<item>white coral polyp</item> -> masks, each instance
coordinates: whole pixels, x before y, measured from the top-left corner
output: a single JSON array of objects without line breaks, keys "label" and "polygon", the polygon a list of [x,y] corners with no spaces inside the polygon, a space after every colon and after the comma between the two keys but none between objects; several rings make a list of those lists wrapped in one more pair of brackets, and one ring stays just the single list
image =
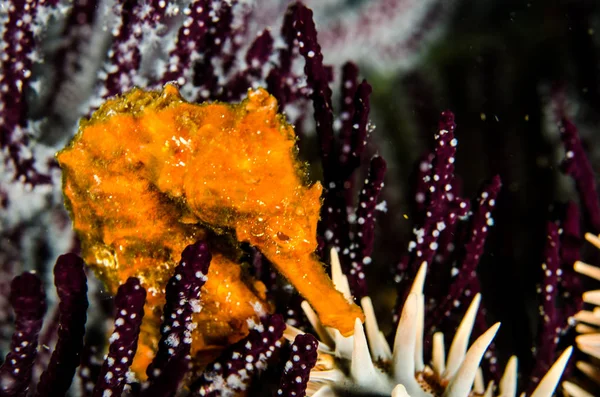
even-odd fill
[{"label": "white coral polyp", "polygon": [[[343,337],[337,330],[323,327],[312,308],[304,301],[302,306],[308,318],[319,337],[318,361],[311,372],[306,394],[313,397],[337,397],[340,392],[366,392],[383,396],[402,397],[466,397],[473,396],[494,397],[494,385],[492,381],[485,387],[479,366],[482,358],[500,326],[497,322],[478,338],[467,351],[468,344],[481,298],[479,294],[474,297],[454,336],[447,358],[445,357],[444,336],[440,331],[433,336],[431,364],[425,365],[423,358],[424,302],[423,288],[426,272],[425,261],[418,272],[404,306],[395,336],[393,349],[391,349],[378,325],[370,298],[366,297],[360,301],[366,317],[364,326],[357,318],[353,337]],[[571,346],[562,353],[530,397],[551,397],[554,391],[572,352]],[[517,359],[513,356],[509,361],[499,385],[498,397],[517,397]],[[347,278],[342,272],[336,250],[331,250],[332,279],[336,287],[348,299],[352,299]],[[292,340],[301,331],[288,325],[285,335]],[[382,367],[376,363],[385,363]]]}]

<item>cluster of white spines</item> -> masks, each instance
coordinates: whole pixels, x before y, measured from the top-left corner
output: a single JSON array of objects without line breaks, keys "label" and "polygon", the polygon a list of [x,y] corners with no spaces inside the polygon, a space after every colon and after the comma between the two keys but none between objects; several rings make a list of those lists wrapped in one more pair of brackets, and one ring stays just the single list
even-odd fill
[{"label": "cluster of white spines", "polygon": [[[595,306],[593,311],[583,310],[575,315],[575,319],[579,322],[576,327],[577,332],[580,334],[576,339],[577,348],[584,353],[596,359],[600,359],[600,321],[600,315],[598,309],[600,306],[600,290],[594,290],[583,293],[583,299],[584,303]],[[596,383],[600,385],[600,368],[590,362],[578,361],[575,366],[586,376]],[[600,268],[577,260],[573,268],[579,273],[594,279],[600,281]],[[565,381],[562,386],[570,397],[593,397],[593,395],[578,385],[569,381]],[[585,239],[593,245],[600,250],[600,237],[590,233],[586,233]]]},{"label": "cluster of white spines", "polygon": [[[439,385],[446,385],[442,397],[467,397],[473,391],[486,397],[494,397],[494,385],[491,381],[486,388],[479,366],[482,358],[500,326],[496,323],[484,333],[468,348],[471,334],[481,298],[479,294],[474,297],[456,332],[447,357],[445,357],[444,336],[440,331],[433,336],[431,365],[425,365],[423,358],[424,316],[424,299],[423,288],[427,266],[422,263],[403,308],[392,349],[379,329],[370,298],[366,297],[360,301],[366,317],[364,327],[357,318],[353,337],[343,337],[337,330],[324,328],[306,301],[302,307],[319,337],[319,359],[311,375],[306,395],[314,397],[337,397],[336,390],[368,391],[395,397],[434,397],[424,386],[424,373],[438,380]],[[539,384],[531,397],[551,397],[571,354],[572,348],[567,348]],[[499,386],[501,397],[517,397],[517,361],[515,356],[509,360]],[[332,278],[335,286],[348,299],[352,299],[347,279],[341,270],[336,250],[331,250]],[[335,360],[349,360],[349,374],[335,365]],[[391,370],[387,372],[375,365],[379,361],[391,363]],[[289,326],[285,335],[291,339],[301,331]]]}]

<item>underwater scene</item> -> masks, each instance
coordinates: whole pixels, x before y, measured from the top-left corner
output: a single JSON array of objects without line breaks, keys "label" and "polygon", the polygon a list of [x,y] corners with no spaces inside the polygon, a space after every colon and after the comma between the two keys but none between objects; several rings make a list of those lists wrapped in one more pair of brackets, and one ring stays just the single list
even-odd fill
[{"label": "underwater scene", "polygon": [[589,0],[0,0],[0,397],[193,397],[600,397],[600,100],[600,1]]}]

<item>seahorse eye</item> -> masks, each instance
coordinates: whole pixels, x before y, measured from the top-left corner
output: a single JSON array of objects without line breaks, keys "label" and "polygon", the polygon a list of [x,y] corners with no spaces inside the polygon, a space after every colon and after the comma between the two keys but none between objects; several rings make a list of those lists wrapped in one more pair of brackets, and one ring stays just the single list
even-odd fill
[{"label": "seahorse eye", "polygon": [[277,232],[277,238],[282,241],[287,241],[291,238],[289,236],[281,232]]}]

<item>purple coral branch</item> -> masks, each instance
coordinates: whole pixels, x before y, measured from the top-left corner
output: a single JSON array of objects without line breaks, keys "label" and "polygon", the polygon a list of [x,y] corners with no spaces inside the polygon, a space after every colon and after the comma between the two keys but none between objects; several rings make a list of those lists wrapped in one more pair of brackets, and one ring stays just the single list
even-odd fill
[{"label": "purple coral branch", "polygon": [[[6,6],[8,10],[6,24],[4,29],[2,55],[0,62],[0,147],[8,151],[7,162],[12,161],[15,173],[14,177],[33,184],[49,183],[49,176],[39,174],[34,167],[34,160],[32,156],[23,154],[23,149],[29,144],[29,137],[26,130],[28,108],[25,98],[26,93],[32,74],[33,60],[36,56],[34,32],[34,27],[36,16],[40,8],[47,4],[43,1],[32,0],[25,3],[11,0]],[[46,2],[51,7],[53,2]]]},{"label": "purple coral branch", "polygon": [[139,45],[143,38],[144,34],[154,33],[165,14],[166,2],[154,0],[144,5],[134,0],[125,0],[121,5],[121,22],[110,49],[108,63],[110,67],[103,76],[104,86],[100,94],[103,99],[114,96],[132,88],[135,84],[134,79],[140,67],[142,55]]},{"label": "purple coral branch", "polygon": [[561,223],[562,227],[561,242],[561,249],[560,253],[561,257],[561,262],[565,264],[572,264],[581,259],[580,249],[583,244],[583,237],[581,231],[581,219],[579,207],[575,202],[569,201],[565,210],[564,218]]},{"label": "purple coral branch", "polygon": [[370,85],[364,79],[357,87],[354,97],[354,110],[351,120],[351,126],[352,132],[341,139],[341,149],[340,162],[344,169],[345,173],[340,176],[344,180],[348,180],[356,168],[360,166],[361,160],[367,144],[368,126],[370,107],[370,96],[372,89]]},{"label": "purple coral branch", "polygon": [[258,78],[262,77],[262,66],[267,63],[273,48],[273,39],[268,30],[264,30],[255,39],[248,50],[245,57],[246,64],[246,68],[231,78],[224,86],[222,98],[226,101],[230,101],[239,100],[240,97],[247,92],[248,88],[252,86],[252,80]]},{"label": "purple coral branch", "polygon": [[11,343],[10,350],[0,368],[0,395],[7,397],[17,397],[26,396],[30,387],[33,367],[37,353],[38,339],[46,309],[45,293],[40,279],[34,273],[24,273],[12,280],[9,300],[15,312],[15,328]]},{"label": "purple coral branch", "polygon": [[267,63],[273,51],[274,42],[269,30],[263,30],[255,39],[250,47],[247,51],[245,58],[246,63],[249,69],[255,73],[260,70],[260,68],[263,64]]},{"label": "purple coral branch", "polygon": [[87,281],[85,273],[83,260],[74,254],[66,254],[58,257],[54,270],[55,283],[60,301],[59,306],[59,316],[58,339],[48,367],[41,376],[37,389],[36,397],[54,396],[59,397],[65,395],[72,381],[76,369],[79,364],[83,345],[83,339],[85,331],[86,311],[88,307],[87,292]]},{"label": "purple coral branch", "polygon": [[172,81],[177,81],[181,87],[186,83],[191,83],[193,62],[196,58],[204,45],[204,40],[208,29],[210,0],[194,0],[184,11],[185,19],[181,28],[179,29],[174,49],[170,52],[166,70],[162,78],[162,84]]},{"label": "purple coral branch", "polygon": [[265,368],[266,362],[272,355],[276,348],[280,348],[285,324],[282,316],[277,314],[264,318],[256,328],[251,330],[248,336],[225,350],[217,360],[209,365],[205,371],[191,386],[192,395],[197,396],[217,397],[223,395],[232,395],[244,391],[256,370],[261,370]]},{"label": "purple coral branch", "polygon": [[[208,22],[208,28],[204,37],[204,45],[202,49],[200,57],[193,67],[193,84],[200,88],[199,94],[196,101],[204,101],[210,98],[217,98],[223,95],[223,88],[220,84],[215,65],[213,59],[222,59],[220,66],[224,76],[233,64],[233,59],[223,52],[227,39],[233,36],[232,24],[233,20],[232,4],[225,2],[220,2],[218,7],[214,7],[210,10]],[[231,43],[232,46],[236,44]]]},{"label": "purple coral branch", "polygon": [[193,314],[200,311],[200,291],[207,279],[208,270],[212,256],[211,255],[207,243],[200,241],[185,248],[180,263],[176,268],[174,276],[169,280],[166,289],[166,302],[163,313],[163,323],[161,327],[161,338],[156,356],[147,369],[148,383],[145,387],[144,395],[160,397],[173,395],[187,370],[190,360],[191,334],[196,325],[192,320]]},{"label": "purple coral branch", "polygon": [[354,173],[360,165],[367,144],[370,85],[364,81],[356,87],[352,108],[351,127],[347,134],[341,137],[337,164],[333,160],[328,166],[335,170],[336,179],[329,182],[325,196],[320,227],[325,229],[325,236],[341,254],[340,258],[344,272],[348,274],[352,293],[359,298],[367,294],[363,265],[369,262],[372,249],[374,228],[374,215],[377,202],[383,183],[386,167],[385,161],[380,157],[373,158],[367,179],[359,197],[358,208],[354,212]]},{"label": "purple coral branch", "polygon": [[309,380],[310,372],[317,362],[317,352],[318,342],[314,336],[310,334],[302,334],[296,336],[292,345],[290,358],[285,365],[279,388],[277,391],[277,396],[291,396],[304,397],[306,394],[306,388]]},{"label": "purple coral branch", "polygon": [[0,66],[0,79],[2,83],[0,93],[0,125],[2,129],[0,136],[0,145],[5,148],[9,143],[17,127],[23,127],[26,122],[27,107],[24,96],[24,89],[28,84],[31,75],[32,61],[32,56],[35,51],[35,43],[32,25],[37,11],[38,1],[32,1],[25,7],[11,0],[7,5],[7,19],[3,39],[3,54]]},{"label": "purple coral branch", "polygon": [[[573,263],[579,259],[579,249],[582,244],[579,209],[575,203],[568,202],[562,222],[547,222],[547,239],[544,251],[544,262],[542,266],[543,273],[542,282],[538,289],[540,300],[540,312],[541,316],[535,356],[535,365],[533,369],[529,388],[530,392],[545,374],[551,366],[556,357],[556,351],[560,349],[561,338],[565,336],[574,324],[570,320],[583,306],[582,296],[584,291],[580,278],[573,268]],[[573,370],[573,366],[569,366],[565,371],[565,377]]]},{"label": "purple coral branch", "polygon": [[[353,136],[354,133],[362,133],[362,131],[356,131],[353,127],[353,120],[355,116],[355,107],[357,103],[365,110],[361,102],[363,99],[369,107],[369,93],[363,96],[356,96],[358,85],[358,79],[359,69],[353,62],[346,62],[342,68],[341,90],[339,119],[340,125],[339,135],[340,147],[338,155],[338,163],[340,166],[347,164],[352,152],[358,152],[352,148]],[[353,192],[354,180],[351,178],[339,178],[342,179],[347,179],[343,184],[346,204],[349,208],[354,200]],[[368,117],[368,109],[365,117]],[[352,173],[355,167],[349,171]],[[364,132],[366,135],[366,127]],[[363,150],[359,150],[361,154]]]},{"label": "purple coral branch", "polygon": [[401,311],[401,306],[404,301],[404,293],[408,290],[407,286],[409,281],[400,272],[409,271],[415,274],[420,264],[425,262],[431,267],[432,261],[439,245],[438,241],[441,233],[448,227],[453,225],[458,218],[466,216],[469,210],[469,202],[459,197],[455,186],[454,165],[457,141],[454,136],[455,125],[453,112],[445,111],[441,115],[438,127],[438,131],[435,135],[435,148],[434,155],[426,157],[419,166],[417,186],[417,191],[415,196],[418,208],[423,208],[416,226],[413,230],[414,238],[409,244],[408,248],[409,254],[403,258],[396,268],[397,278],[405,280],[399,284],[399,290],[403,293],[399,294],[397,309]]},{"label": "purple coral branch", "polygon": [[[341,142],[350,142],[352,131],[352,117],[354,113],[355,96],[358,85],[358,80],[359,70],[355,63],[347,62],[342,67],[341,91],[340,104],[340,117],[341,121],[340,138]],[[340,162],[345,162],[344,158],[340,158]],[[344,155],[344,151],[342,151],[342,156]]]},{"label": "purple coral branch", "polygon": [[[323,163],[323,167],[329,168],[329,175],[335,175],[335,179],[326,182],[326,193],[324,207],[322,223],[332,230],[336,238],[335,245],[340,248],[349,246],[351,244],[347,236],[350,232],[350,227],[348,216],[354,205],[354,173],[361,163],[364,152],[366,148],[368,132],[368,119],[370,108],[369,98],[372,90],[369,84],[364,79],[354,90],[351,106],[345,107],[350,111],[349,120],[350,125],[348,130],[341,129],[339,142],[334,142],[333,151],[330,164]],[[344,269],[349,272],[350,263],[341,257]],[[329,208],[335,209],[330,213]],[[352,74],[353,70],[347,71]]]},{"label": "purple coral branch", "polygon": [[[444,111],[441,115],[438,127],[438,132],[435,136],[436,143],[435,156],[432,162],[432,167],[429,186],[429,207],[425,214],[426,218],[437,219],[445,219],[449,223],[454,223],[458,217],[466,216],[469,206],[467,201],[458,197],[454,193],[455,185],[454,166],[457,142],[454,133],[456,126],[453,113],[449,111]],[[431,263],[429,259],[427,263]]]},{"label": "purple coral branch", "polygon": [[295,26],[297,15],[296,16],[297,3],[287,8],[283,21],[280,34],[286,44],[278,49],[278,64],[271,69],[266,79],[268,91],[277,99],[281,111],[289,103],[294,101],[300,93],[296,84],[300,78],[292,72],[292,66],[293,60],[298,51],[297,40],[297,30]]},{"label": "purple coral branch", "polygon": [[329,83],[329,73],[323,62],[323,56],[317,40],[317,31],[312,16],[312,11],[298,1],[287,10],[293,14],[293,26],[299,51],[306,61],[304,69],[308,84],[312,89],[311,98],[313,102],[314,112],[322,162],[325,184],[336,180],[330,163],[335,160],[332,158],[334,146],[332,92]]},{"label": "purple coral branch", "polygon": [[421,213],[425,211],[427,204],[427,198],[429,194],[430,175],[433,165],[432,163],[435,157],[434,153],[427,153],[420,158],[416,172],[416,180],[414,186],[414,197],[415,213]]},{"label": "purple coral branch", "polygon": [[100,371],[93,395],[94,397],[111,396],[120,396],[125,386],[125,376],[133,360],[137,349],[138,337],[143,316],[146,297],[146,291],[141,285],[137,278],[132,277],[119,287],[115,300],[116,318],[114,331],[109,340],[110,345],[108,354]]},{"label": "purple coral branch", "polygon": [[[386,163],[381,156],[375,156],[371,161],[369,173],[359,196],[359,200],[356,213],[357,225],[357,230],[355,240],[350,245],[349,253],[347,257],[350,262],[350,269],[348,273],[348,278],[353,296],[359,299],[367,295],[367,288],[364,270],[364,266],[371,262],[371,255],[373,250],[375,223],[375,214],[379,196],[384,185],[383,181],[386,170]],[[346,255],[342,258],[346,259]]]},{"label": "purple coral branch", "polygon": [[359,225],[359,233],[358,231],[360,253],[363,259],[370,257],[373,249],[374,237],[375,217],[374,215],[377,208],[378,200],[384,184],[384,178],[387,168],[385,160],[379,156],[374,156],[371,161],[369,173],[359,196],[359,200],[357,212],[357,221]]},{"label": "purple coral branch", "polygon": [[422,227],[414,231],[416,238],[409,247],[409,251],[414,251],[415,260],[413,261],[412,270],[414,270],[424,261],[431,265],[433,256],[437,248],[437,239],[446,226],[455,222],[458,217],[467,215],[468,209],[468,203],[454,195],[454,164],[457,144],[454,135],[455,127],[454,116],[451,112],[447,111],[442,113],[439,123],[438,131],[435,136],[436,145],[435,154],[432,160],[429,174],[424,176],[423,181],[427,187],[427,205],[424,214]]},{"label": "purple coral branch", "polygon": [[530,389],[533,390],[539,381],[546,373],[554,361],[558,343],[558,338],[560,330],[558,321],[560,320],[559,314],[556,307],[556,298],[558,290],[558,279],[560,268],[560,258],[559,251],[560,247],[559,232],[559,228],[557,224],[553,222],[548,222],[546,227],[547,237],[546,243],[544,249],[544,261],[541,267],[543,272],[542,282],[538,289],[538,293],[540,297],[540,308],[541,320],[536,354],[535,365],[531,373]]},{"label": "purple coral branch", "polygon": [[559,284],[565,298],[565,303],[563,316],[565,320],[579,312],[583,307],[583,295],[584,289],[581,278],[575,271],[572,265],[581,258],[580,250],[583,244],[583,240],[581,230],[581,220],[579,208],[574,202],[568,202],[564,217],[561,224],[562,228],[560,243],[560,253],[561,269],[562,273],[559,277]]},{"label": "purple coral branch", "polygon": [[494,176],[491,181],[484,186],[478,199],[476,208],[472,218],[468,238],[464,246],[464,256],[458,269],[453,269],[453,276],[448,293],[442,301],[437,303],[434,308],[430,306],[426,316],[427,321],[425,329],[431,329],[437,324],[441,323],[442,318],[448,315],[452,309],[455,301],[460,301],[465,298],[464,295],[467,290],[473,294],[479,291],[479,286],[476,277],[476,269],[484,249],[485,242],[490,229],[493,224],[492,211],[501,187],[501,181],[499,176]]},{"label": "purple coral branch", "polygon": [[571,176],[574,180],[581,199],[586,221],[591,229],[596,233],[600,232],[600,203],[597,192],[594,171],[587,157],[576,128],[568,119],[563,118],[559,124],[559,128],[566,153],[566,157],[562,165],[565,172]]}]

